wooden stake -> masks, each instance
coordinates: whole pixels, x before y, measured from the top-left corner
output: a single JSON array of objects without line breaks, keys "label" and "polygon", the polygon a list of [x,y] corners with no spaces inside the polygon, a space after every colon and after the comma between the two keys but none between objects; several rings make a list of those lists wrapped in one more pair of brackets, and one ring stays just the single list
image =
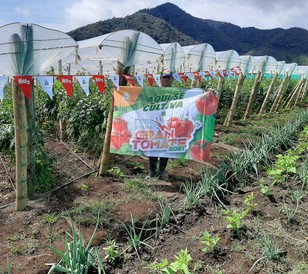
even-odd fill
[{"label": "wooden stake", "polygon": [[34,96],[33,84],[32,82],[31,98],[30,100],[26,99],[25,100],[26,119],[27,121],[27,129],[28,143],[27,141],[28,149],[28,160],[27,175],[28,195],[30,198],[34,198],[34,181],[35,177],[36,155],[36,128],[35,117]]},{"label": "wooden stake", "polygon": [[[105,135],[103,150],[101,156],[101,158],[99,162],[99,175],[103,175],[107,174],[107,171],[109,167],[110,161],[110,140],[112,128],[113,113],[114,107],[114,95],[113,91],[111,91],[110,98],[110,104],[108,116],[107,125]],[[116,70],[116,75],[117,73],[120,77],[119,84],[123,86],[123,65],[119,63]]]},{"label": "wooden stake", "polygon": [[12,83],[13,100],[14,108],[14,117],[15,139],[16,175],[16,211],[24,210],[27,205],[27,155],[27,135],[26,120],[25,101],[25,97],[21,90],[18,87],[14,79]]},{"label": "wooden stake", "polygon": [[223,77],[219,77],[218,83],[217,86],[218,95],[218,99],[220,98],[222,89],[225,81],[225,78]]},{"label": "wooden stake", "polygon": [[270,110],[270,112],[276,111],[280,102],[282,95],[287,83],[288,77],[288,72],[286,72],[283,80],[275,97],[274,101]]},{"label": "wooden stake", "polygon": [[303,77],[303,82],[300,89],[298,93],[298,97],[297,95],[295,102],[293,106],[295,106],[299,103],[300,99],[306,88],[307,84],[307,79],[304,79]]},{"label": "wooden stake", "polygon": [[267,92],[260,109],[259,111],[259,115],[260,114],[264,113],[266,105],[268,101],[269,96],[272,91],[274,84],[278,77],[278,73],[276,72],[274,77],[271,82],[268,88]]},{"label": "wooden stake", "polygon": [[226,119],[224,123],[224,126],[228,126],[227,127],[231,126],[233,118],[235,112],[236,106],[238,99],[241,88],[244,81],[244,77],[242,73],[239,76],[236,87],[232,102],[231,107],[227,115]]},{"label": "wooden stake", "polygon": [[253,87],[251,91],[250,97],[248,102],[246,110],[243,116],[243,120],[246,120],[248,118],[251,108],[254,96],[256,92],[256,91],[260,84],[261,72],[262,71],[258,71],[255,79]]},{"label": "wooden stake", "polygon": [[286,104],[286,108],[290,108],[292,103],[292,100],[293,102],[296,95],[300,90],[302,86],[302,85],[304,82],[304,78],[300,78],[302,79],[299,81],[297,86],[295,87],[297,88],[294,88],[290,98]]}]

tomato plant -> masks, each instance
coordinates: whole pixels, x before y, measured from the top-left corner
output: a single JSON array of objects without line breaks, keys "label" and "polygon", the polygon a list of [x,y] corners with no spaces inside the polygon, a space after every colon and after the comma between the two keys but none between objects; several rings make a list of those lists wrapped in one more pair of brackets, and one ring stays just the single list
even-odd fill
[{"label": "tomato plant", "polygon": [[215,113],[216,113],[218,105],[218,99],[216,95],[215,96],[213,92],[207,92],[199,97],[196,101],[196,107],[199,113],[203,114],[205,116],[209,116],[214,114]]}]

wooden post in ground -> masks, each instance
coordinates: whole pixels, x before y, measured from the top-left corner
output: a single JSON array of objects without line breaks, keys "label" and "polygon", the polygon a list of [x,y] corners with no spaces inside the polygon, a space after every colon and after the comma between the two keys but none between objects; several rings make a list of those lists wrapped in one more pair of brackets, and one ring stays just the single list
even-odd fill
[{"label": "wooden post in ground", "polygon": [[304,83],[304,78],[302,77],[298,83],[298,84],[291,94],[290,98],[289,99],[286,104],[286,108],[290,108],[292,103],[292,102],[296,100],[294,100],[296,95],[299,93]]},{"label": "wooden post in ground", "polygon": [[303,81],[301,86],[298,92],[297,96],[293,105],[294,107],[299,104],[299,103],[301,99],[302,95],[307,87],[307,79],[304,78],[304,75],[303,77]]},{"label": "wooden post in ground", "polygon": [[35,177],[36,155],[36,126],[35,117],[34,96],[34,91],[33,84],[32,82],[31,98],[29,99],[25,99],[26,120],[27,122],[27,137],[28,135],[27,142],[28,150],[27,152],[28,154],[27,159],[28,157],[27,175],[28,197],[30,198],[34,198],[34,181]]},{"label": "wooden post in ground", "polygon": [[256,91],[260,84],[261,72],[262,71],[258,71],[254,82],[249,99],[246,110],[243,116],[243,120],[246,120],[248,117],[250,113],[251,108],[254,96],[256,92]]},{"label": "wooden post in ground", "polygon": [[[60,131],[59,135],[60,141],[62,141],[66,140],[67,136],[66,135],[66,122],[62,119],[60,117],[59,124],[59,131]],[[58,74],[61,75],[62,75],[62,60],[59,60],[58,63]]]},{"label": "wooden post in ground", "polygon": [[286,72],[283,80],[279,87],[278,91],[275,97],[274,101],[270,110],[270,112],[276,111],[280,102],[283,92],[285,89],[287,83],[288,77],[288,72]]},{"label": "wooden post in ground", "polygon": [[278,77],[278,72],[276,72],[273,79],[272,80],[268,88],[267,92],[260,109],[259,111],[259,115],[260,114],[264,113],[266,105],[268,101],[269,96],[272,91],[274,84]]},{"label": "wooden post in ground", "polygon": [[219,77],[217,87],[216,89],[218,93],[218,99],[220,98],[222,89],[223,87],[224,81],[225,83],[225,78],[223,77]]},{"label": "wooden post in ground", "polygon": [[[114,107],[114,93],[115,92],[111,91],[110,98],[110,103],[108,116],[106,129],[104,143],[103,149],[99,163],[99,175],[106,175],[110,164],[110,140],[112,128],[113,113]],[[116,69],[116,74],[120,75],[119,80],[119,84],[122,85],[123,83],[123,65],[119,63]]]},{"label": "wooden post in ground", "polygon": [[14,110],[14,120],[15,138],[16,176],[16,211],[24,210],[27,205],[27,165],[28,167],[27,158],[27,131],[26,124],[27,126],[26,118],[25,101],[25,97],[21,90],[18,87],[14,79],[12,79],[12,87]]},{"label": "wooden post in ground", "polygon": [[237,103],[239,95],[244,79],[244,75],[241,73],[240,73],[236,86],[235,92],[233,98],[231,106],[224,123],[224,126],[228,126],[227,127],[231,126]]},{"label": "wooden post in ground", "polygon": [[305,99],[308,88],[308,79],[305,79],[305,85],[304,85],[300,99],[300,101],[303,101]]}]

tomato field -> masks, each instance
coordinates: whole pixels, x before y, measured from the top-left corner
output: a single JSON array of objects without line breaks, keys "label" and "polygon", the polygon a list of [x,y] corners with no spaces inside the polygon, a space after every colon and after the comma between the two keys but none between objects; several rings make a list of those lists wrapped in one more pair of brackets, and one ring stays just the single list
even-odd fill
[{"label": "tomato field", "polygon": [[[134,30],[122,30],[103,37],[76,42],[65,34],[36,25],[14,23],[0,28],[2,40],[0,92],[0,273],[79,273],[186,273],[236,273],[308,273],[307,207],[308,179],[308,92],[307,67],[277,61],[271,56],[239,56],[236,51],[215,52],[211,45],[205,43],[186,47],[186,57],[179,44],[173,43],[164,50],[149,36]],[[168,157],[167,176],[148,178],[148,156]],[[162,87],[160,68],[167,68],[172,87]]]},{"label": "tomato field", "polygon": [[[196,156],[196,161],[191,160],[171,159],[168,168],[170,180],[144,179],[148,169],[147,158],[112,154],[108,174],[97,177],[97,166],[103,146],[104,134],[112,87],[108,87],[103,97],[93,84],[87,97],[77,84],[71,99],[67,97],[61,85],[56,84],[52,100],[37,85],[34,91],[36,125],[36,164],[33,190],[25,210],[16,213],[14,206],[14,147],[13,106],[10,86],[6,87],[4,100],[0,103],[1,121],[1,161],[2,167],[0,184],[1,252],[0,269],[14,273],[47,273],[53,264],[64,267],[64,262],[54,250],[64,252],[68,246],[65,237],[78,244],[91,242],[91,254],[95,257],[88,273],[98,273],[99,269],[108,273],[186,273],[263,273],[306,273],[308,268],[307,261],[308,247],[306,238],[307,172],[307,97],[295,107],[285,109],[284,105],[297,82],[291,79],[279,111],[270,112],[271,100],[264,114],[257,115],[270,80],[261,81],[249,119],[242,120],[254,80],[249,78],[244,82],[232,125],[225,127],[224,122],[230,107],[237,79],[226,78],[220,95],[210,159],[206,162]],[[126,126],[120,119],[114,119],[111,135],[111,147],[121,145],[112,141],[112,135],[121,135],[125,144]],[[168,123],[169,128],[180,127],[180,135],[189,135],[192,126],[183,120],[172,119]],[[60,141],[59,119],[66,122],[66,140]],[[191,150],[191,154],[202,155],[197,151],[208,149],[207,143],[200,142]],[[203,81],[203,88],[215,88],[217,81]]]}]

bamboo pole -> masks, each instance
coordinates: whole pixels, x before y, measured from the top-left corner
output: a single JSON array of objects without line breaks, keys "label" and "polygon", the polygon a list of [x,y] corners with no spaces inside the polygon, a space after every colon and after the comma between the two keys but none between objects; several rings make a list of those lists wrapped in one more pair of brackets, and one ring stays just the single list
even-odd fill
[{"label": "bamboo pole", "polygon": [[258,71],[254,82],[249,99],[246,110],[243,116],[243,120],[246,120],[248,118],[251,108],[254,96],[260,84],[261,72],[262,71]]},{"label": "bamboo pole", "polygon": [[286,72],[283,80],[280,86],[279,87],[278,91],[275,97],[274,101],[270,110],[270,113],[277,110],[278,106],[282,96],[284,90],[288,79],[288,72]]},{"label": "bamboo pole", "polygon": [[[112,127],[113,114],[114,106],[114,96],[113,91],[111,91],[110,98],[110,104],[107,122],[107,125],[105,135],[104,144],[103,149],[99,163],[99,175],[106,175],[109,167],[110,161],[110,142]],[[122,85],[123,83],[123,76],[122,78],[123,72],[123,65],[119,63],[116,69],[116,73],[120,76],[119,84]]]},{"label": "bamboo pole", "polygon": [[307,80],[303,78],[303,82],[301,87],[298,93],[298,97],[297,95],[295,102],[293,106],[296,107],[294,106],[298,105],[299,102],[301,97],[305,90],[307,86]]},{"label": "bamboo pole", "polygon": [[223,77],[219,77],[218,83],[217,85],[217,89],[216,89],[218,92],[218,101],[221,95],[221,91],[222,91],[225,80],[225,78]]},{"label": "bamboo pole", "polygon": [[308,88],[308,79],[305,79],[306,82],[300,99],[301,101],[305,101],[303,100],[305,99]]},{"label": "bamboo pole", "polygon": [[15,138],[16,176],[16,211],[24,210],[27,205],[27,137],[26,118],[25,101],[25,97],[21,90],[18,87],[14,79],[12,82],[13,101],[14,107],[14,120]]},{"label": "bamboo pole", "polygon": [[302,85],[304,82],[304,78],[300,78],[302,79],[298,82],[298,84],[292,93],[289,99],[286,104],[286,107],[284,108],[290,108],[293,101],[294,101],[295,97],[300,90],[302,86]]},{"label": "bamboo pole", "polygon": [[225,123],[224,121],[224,126],[228,126],[227,127],[231,126],[233,118],[235,112],[236,106],[238,99],[241,88],[244,81],[244,75],[241,73],[239,76],[236,86],[235,92],[233,98],[231,106],[226,118]]},{"label": "bamboo pole", "polygon": [[26,119],[27,123],[27,131],[28,143],[27,141],[28,149],[28,156],[27,176],[28,194],[29,198],[34,198],[34,183],[35,177],[36,155],[36,135],[35,116],[34,97],[33,82],[32,84],[31,96],[30,100],[25,100]]},{"label": "bamboo pole", "polygon": [[293,94],[298,88],[300,84],[300,81],[298,82],[297,83],[293,89],[287,96],[287,98],[283,101],[285,102],[280,105],[283,105],[285,104],[285,108],[286,106]]},{"label": "bamboo pole", "polygon": [[268,88],[267,92],[260,109],[258,114],[260,114],[264,113],[267,102],[268,102],[269,96],[272,91],[274,85],[278,77],[278,72],[276,72]]},{"label": "bamboo pole", "polygon": [[[60,119],[59,122],[59,128],[60,132],[59,135],[60,133],[59,139],[60,137],[60,141],[64,141],[67,138],[66,133],[66,122],[64,120]],[[62,69],[62,60],[59,60],[58,63],[58,74],[61,75],[63,74]]]}]

